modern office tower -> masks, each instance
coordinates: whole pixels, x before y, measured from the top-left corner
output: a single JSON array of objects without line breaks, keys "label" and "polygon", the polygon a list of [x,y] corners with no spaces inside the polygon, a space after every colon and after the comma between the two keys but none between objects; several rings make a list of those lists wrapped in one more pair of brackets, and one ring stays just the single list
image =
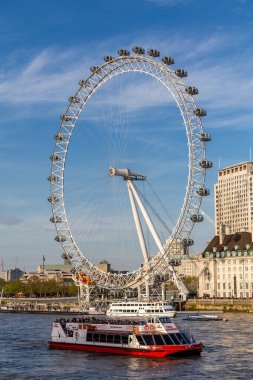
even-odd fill
[{"label": "modern office tower", "polygon": [[218,172],[218,183],[214,185],[215,203],[215,229],[216,235],[220,236],[220,241],[221,243],[225,235],[234,234],[237,232],[248,232],[252,233],[253,227],[253,191],[252,187],[253,175],[253,162],[244,162],[224,168]]}]

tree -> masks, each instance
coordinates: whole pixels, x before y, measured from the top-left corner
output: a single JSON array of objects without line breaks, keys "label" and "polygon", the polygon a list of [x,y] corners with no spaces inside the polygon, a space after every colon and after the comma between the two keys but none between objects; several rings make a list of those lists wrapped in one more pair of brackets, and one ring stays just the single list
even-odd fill
[{"label": "tree", "polygon": [[6,282],[2,279],[0,277],[0,289],[2,289],[6,284]]},{"label": "tree", "polygon": [[4,294],[8,296],[14,296],[19,294],[17,293],[22,293],[22,285],[20,281],[21,280],[14,280],[6,285],[5,284],[4,290]]},{"label": "tree", "polygon": [[169,291],[178,290],[177,287],[174,283],[175,282],[170,281],[166,282],[165,289],[165,290]]},{"label": "tree", "polygon": [[181,276],[181,278],[184,283],[189,291],[194,293],[197,292],[198,288],[198,277],[192,276]]}]

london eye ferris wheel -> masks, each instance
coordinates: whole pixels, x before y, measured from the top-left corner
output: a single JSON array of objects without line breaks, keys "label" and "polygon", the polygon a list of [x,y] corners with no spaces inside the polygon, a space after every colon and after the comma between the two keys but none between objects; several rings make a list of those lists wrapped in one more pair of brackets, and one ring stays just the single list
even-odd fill
[{"label": "london eye ferris wheel", "polygon": [[[149,49],[146,54],[142,47],[137,46],[132,49],[132,53],[124,49],[119,49],[117,57],[105,56],[103,65],[91,67],[91,75],[79,82],[79,87],[75,95],[71,96],[65,113],[60,117],[61,123],[58,132],[54,137],[55,143],[54,152],[51,156],[52,166],[49,178],[51,195],[48,199],[52,208],[51,222],[55,224],[57,233],[55,240],[61,244],[65,255],[71,263],[76,275],[85,274],[93,283],[105,288],[114,289],[134,288],[145,282],[153,273],[161,273],[170,265],[171,245],[175,241],[180,241],[186,248],[194,244],[191,234],[194,224],[203,221],[203,215],[199,212],[202,198],[210,193],[205,186],[205,171],[212,166],[212,162],[206,159],[206,142],[211,141],[211,136],[203,131],[202,117],[206,116],[206,111],[196,105],[194,97],[198,94],[198,88],[183,83],[188,71],[181,69],[173,69],[174,58],[166,56],[160,58],[160,52],[154,49]],[[107,258],[115,267],[132,268],[124,272],[119,270],[105,272],[97,267],[96,263]],[[170,201],[169,210],[178,209],[178,215],[169,216],[165,209]],[[174,181],[181,176],[185,178],[185,186]],[[179,116],[180,123],[174,121],[175,115]],[[184,170],[180,165],[184,156]],[[142,117],[145,109],[146,117]],[[168,188],[175,194],[171,195]]]}]

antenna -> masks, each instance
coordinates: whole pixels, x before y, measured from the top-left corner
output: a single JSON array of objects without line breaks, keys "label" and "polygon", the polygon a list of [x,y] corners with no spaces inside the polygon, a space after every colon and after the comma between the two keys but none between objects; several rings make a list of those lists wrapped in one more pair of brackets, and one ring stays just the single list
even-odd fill
[{"label": "antenna", "polygon": [[17,267],[18,256],[17,258],[16,256],[14,264],[14,269],[18,268]]}]

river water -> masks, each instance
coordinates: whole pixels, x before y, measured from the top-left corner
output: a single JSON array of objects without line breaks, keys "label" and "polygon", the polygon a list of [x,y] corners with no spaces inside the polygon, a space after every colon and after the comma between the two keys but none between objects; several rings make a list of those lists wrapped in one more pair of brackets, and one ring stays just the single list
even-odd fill
[{"label": "river water", "polygon": [[0,380],[32,380],[37,379],[46,380],[109,379],[132,379],[136,380],[183,379],[253,379],[253,315],[241,313],[223,314],[228,321],[200,322],[183,320],[184,314],[178,315],[175,319],[176,324],[189,326],[195,338],[204,342],[205,348],[200,357],[170,359],[166,358],[160,359],[137,358],[133,357],[59,350],[49,350],[46,343],[50,337],[51,324],[56,316],[50,315],[14,314],[1,313],[0,318]]}]

